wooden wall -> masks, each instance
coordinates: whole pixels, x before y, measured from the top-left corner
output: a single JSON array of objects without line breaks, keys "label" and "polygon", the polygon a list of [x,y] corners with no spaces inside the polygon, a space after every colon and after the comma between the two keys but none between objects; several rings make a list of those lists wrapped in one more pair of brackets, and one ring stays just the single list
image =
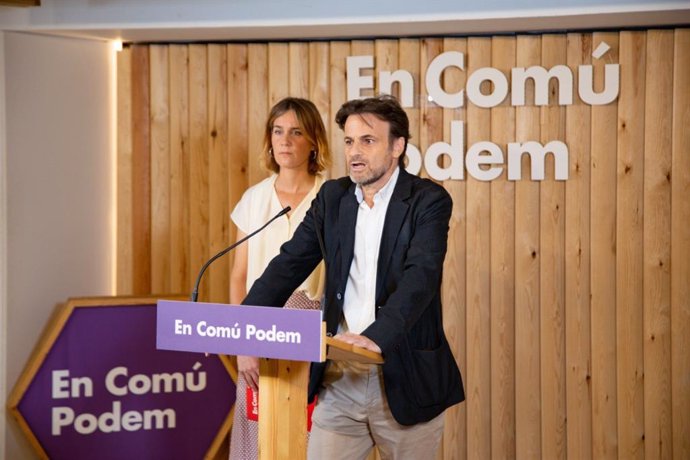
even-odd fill
[{"label": "wooden wall", "polygon": [[[458,50],[466,54],[466,70],[448,69],[443,76],[448,92],[458,91],[475,68],[491,66],[509,74],[510,67],[569,65],[577,77],[577,66],[593,64],[600,86],[605,63],[620,63],[620,94],[611,105],[584,105],[575,92],[573,105],[558,106],[553,87],[549,106],[528,105],[481,108],[468,103],[460,109],[445,109],[421,102],[409,110],[414,142],[423,154],[432,142],[449,138],[450,120],[465,120],[465,144],[489,139],[504,148],[507,142],[563,140],[569,147],[569,180],[554,181],[552,163],[547,162],[546,181],[508,181],[505,175],[489,183],[471,178],[443,183],[455,200],[444,276],[445,324],[465,379],[467,401],[448,412],[442,455],[444,459],[583,458],[690,458],[690,29],[515,36],[285,43],[138,45],[125,49],[118,57],[118,294],[189,293],[199,268],[208,257],[235,240],[229,214],[245,188],[264,177],[257,164],[264,123],[270,106],[285,95],[310,97],[322,111],[335,152],[332,178],[345,173],[341,134],[331,120],[346,96],[345,56],[375,55],[376,71],[403,69],[413,72],[420,102],[426,100],[424,81],[427,64],[442,51]],[[202,301],[227,302],[230,256],[218,261],[206,274],[199,294]],[[592,59],[592,50],[603,40],[612,47],[603,60]]]}]

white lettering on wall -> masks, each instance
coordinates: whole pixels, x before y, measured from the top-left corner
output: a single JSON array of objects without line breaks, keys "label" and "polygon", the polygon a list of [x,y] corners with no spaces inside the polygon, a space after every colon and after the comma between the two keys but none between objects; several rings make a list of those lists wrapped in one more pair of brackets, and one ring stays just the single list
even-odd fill
[{"label": "white lettering on wall", "polygon": [[[474,105],[484,108],[495,108],[508,98],[511,105],[517,107],[532,103],[537,106],[549,105],[549,88],[552,83],[557,87],[557,103],[562,106],[572,105],[576,78],[578,96],[585,103],[591,105],[605,105],[617,100],[620,88],[620,64],[604,64],[603,87],[597,91],[594,86],[594,65],[582,65],[577,67],[577,76],[573,76],[573,70],[564,64],[556,65],[548,69],[540,66],[515,67],[507,75],[499,69],[488,67],[478,68],[468,75],[465,88],[453,93],[448,93],[443,85],[442,75],[445,70],[452,67],[465,71],[465,56],[463,52],[449,51],[436,56],[427,67],[424,85],[430,101],[450,110],[465,106],[465,98]],[[450,143],[439,141],[431,144],[423,157],[416,145],[408,144],[406,170],[417,175],[423,166],[434,180],[463,180],[465,168],[469,175],[479,180],[494,180],[503,173],[504,153],[499,145],[488,141],[477,142],[464,151],[464,125],[462,121],[452,120],[451,125]],[[559,180],[568,180],[568,146],[561,141],[553,140],[544,145],[539,142],[529,140],[524,142],[507,142],[507,167],[509,180],[522,180],[520,160],[523,154],[528,154],[531,161],[531,180],[545,180],[544,164],[547,153],[554,156],[554,179]],[[374,70],[374,56],[350,56],[346,58],[347,99],[363,98],[362,91],[376,89]],[[415,88],[413,74],[404,69],[380,71],[377,76],[379,93],[393,94],[393,84],[398,82],[401,105],[407,108],[414,107],[414,95],[419,93]],[[601,59],[611,48],[602,41],[591,55],[596,60]],[[534,101],[526,101],[527,85],[534,85]],[[371,71],[373,75],[364,75],[365,71]]]}]

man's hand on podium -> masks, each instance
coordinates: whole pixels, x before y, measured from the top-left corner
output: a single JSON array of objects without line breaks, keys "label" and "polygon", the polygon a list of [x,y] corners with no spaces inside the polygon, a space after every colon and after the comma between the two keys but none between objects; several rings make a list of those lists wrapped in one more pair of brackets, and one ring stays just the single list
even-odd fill
[{"label": "man's hand on podium", "polygon": [[254,391],[258,391],[259,373],[259,358],[250,356],[237,356],[238,374],[243,377],[248,386]]},{"label": "man's hand on podium", "polygon": [[345,333],[336,335],[334,338],[353,345],[372,351],[376,353],[381,353],[380,347],[372,340],[365,336],[347,332]]}]

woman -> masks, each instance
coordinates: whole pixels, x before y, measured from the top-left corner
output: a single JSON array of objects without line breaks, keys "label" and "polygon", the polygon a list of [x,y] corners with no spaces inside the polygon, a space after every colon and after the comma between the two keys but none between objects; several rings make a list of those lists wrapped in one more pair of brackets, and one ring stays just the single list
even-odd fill
[{"label": "woman", "polygon": [[[325,129],[318,110],[312,102],[298,98],[284,98],[272,108],[266,123],[262,156],[262,166],[272,172],[270,176],[247,190],[231,214],[231,218],[238,228],[237,235],[238,240],[262,225],[286,206],[291,206],[291,211],[274,222],[243,245],[237,246],[230,282],[230,304],[240,304],[255,280],[263,271],[272,258],[278,254],[280,246],[290,238],[301,221],[324,180],[320,173],[326,169],[330,161],[330,154]],[[258,422],[248,418],[247,407],[252,404],[247,386],[255,392],[258,388],[258,357],[237,356],[238,370],[237,394],[231,438],[230,459],[258,459]],[[289,308],[318,308],[324,281],[322,264],[311,275],[295,292],[285,305]]]}]

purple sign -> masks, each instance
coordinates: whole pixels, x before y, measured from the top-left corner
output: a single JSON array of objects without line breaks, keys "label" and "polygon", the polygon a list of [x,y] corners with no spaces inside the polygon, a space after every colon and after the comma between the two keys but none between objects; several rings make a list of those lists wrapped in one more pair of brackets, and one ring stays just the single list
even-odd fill
[{"label": "purple sign", "polygon": [[321,311],[315,310],[302,310],[267,307],[238,306],[234,305],[160,300],[158,304],[157,345],[159,349],[192,351],[236,355],[243,355],[300,361],[310,361],[319,362],[324,360]]},{"label": "purple sign", "polygon": [[72,459],[87,458],[110,459],[138,458],[155,459],[187,459],[204,457],[231,412],[235,397],[235,385],[223,362],[217,356],[156,350],[155,343],[156,305],[120,305],[75,308],[62,329],[20,401],[17,408],[50,459]]}]

